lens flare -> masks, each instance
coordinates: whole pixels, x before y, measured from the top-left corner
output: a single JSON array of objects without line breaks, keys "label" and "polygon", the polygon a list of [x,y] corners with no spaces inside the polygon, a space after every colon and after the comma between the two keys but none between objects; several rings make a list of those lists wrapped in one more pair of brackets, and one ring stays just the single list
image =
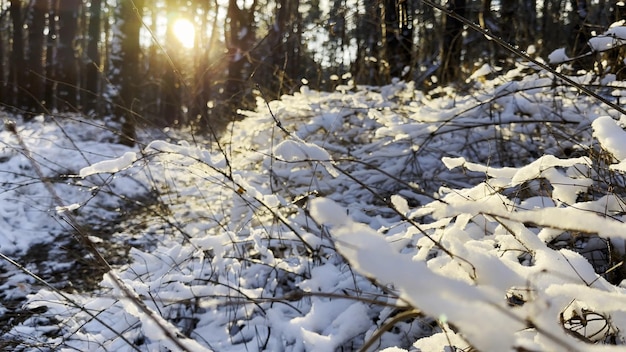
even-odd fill
[{"label": "lens flare", "polygon": [[186,19],[178,19],[173,23],[172,28],[173,33],[177,40],[186,48],[190,49],[194,47],[195,43],[195,28],[194,24],[190,21]]}]

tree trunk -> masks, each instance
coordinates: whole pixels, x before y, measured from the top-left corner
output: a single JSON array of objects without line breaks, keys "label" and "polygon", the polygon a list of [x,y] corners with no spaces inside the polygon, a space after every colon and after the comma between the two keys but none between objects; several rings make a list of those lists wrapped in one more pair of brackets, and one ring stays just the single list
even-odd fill
[{"label": "tree trunk", "polygon": [[124,79],[121,89],[122,100],[127,104],[124,110],[125,114],[125,118],[122,124],[122,144],[131,145],[135,144],[136,132],[136,121],[141,111],[141,106],[138,101],[138,97],[137,86],[140,81],[139,69],[141,49],[139,36],[142,23],[141,18],[143,11],[144,0],[135,0],[134,4],[136,8],[125,0],[124,5],[126,21],[123,27],[124,29],[125,39],[122,43],[122,52],[124,57],[121,69],[121,73]]},{"label": "tree trunk", "polygon": [[44,86],[45,82],[44,59],[44,52],[46,15],[48,10],[49,0],[34,0],[31,5],[27,18],[28,24],[28,49],[26,57],[25,86],[28,96],[25,101],[33,113],[39,113],[45,111],[45,90]]},{"label": "tree trunk", "polygon": [[358,47],[357,54],[356,66],[353,70],[353,75],[357,84],[371,84],[382,85],[388,83],[388,80],[383,77],[383,66],[381,65],[383,58],[379,45],[382,41],[382,34],[383,32],[381,16],[381,10],[377,0],[365,0],[365,12],[360,15],[356,34]]},{"label": "tree trunk", "polygon": [[117,25],[112,29],[114,34],[112,38],[109,66],[109,78],[112,85],[109,93],[113,106],[112,112],[115,118],[121,120],[120,143],[127,145],[134,145],[136,134],[135,129],[137,116],[141,113],[141,105],[138,100],[137,85],[141,79],[139,74],[141,49],[139,39],[141,24],[140,16],[142,16],[144,0],[136,0],[132,2],[128,0],[122,0],[114,10],[114,15]]},{"label": "tree trunk", "polygon": [[24,48],[24,42],[21,1],[17,0],[10,0],[10,11],[12,26],[12,38],[11,59],[9,75],[9,92],[14,96],[9,101],[12,107],[22,110],[24,107],[24,93],[23,91],[25,88],[23,84],[24,80],[24,71],[21,67],[23,66]]},{"label": "tree trunk", "polygon": [[101,61],[99,47],[101,32],[101,0],[91,0],[91,5],[89,11],[89,19],[87,45],[87,56],[85,72],[85,84],[83,98],[82,100],[84,112],[89,113],[98,112],[98,108],[100,97],[99,89],[100,83],[99,79],[101,68]]},{"label": "tree trunk", "polygon": [[499,34],[503,40],[512,45],[517,45],[518,32],[520,29],[517,23],[517,16],[519,9],[518,4],[518,0],[500,0],[500,32]]},{"label": "tree trunk", "polygon": [[[174,63],[175,67],[168,63],[165,64],[162,89],[163,116],[167,125],[170,126],[178,125],[184,122],[184,118],[182,108],[183,103],[182,98],[184,84],[181,70],[183,66],[183,56],[188,54],[183,52],[186,50],[176,37],[173,31],[174,20],[178,19],[174,17],[168,20],[165,38],[165,47],[171,60]],[[168,0],[166,3],[166,10],[168,13],[181,12],[184,5],[178,0]]]},{"label": "tree trunk", "polygon": [[385,49],[391,77],[403,78],[409,72],[404,72],[406,67],[411,68],[411,58],[413,30],[407,1],[389,0],[384,0],[385,20]]},{"label": "tree trunk", "polygon": [[[0,64],[0,104],[8,105],[10,100],[12,96],[8,90],[8,78],[7,80],[8,71],[6,67],[8,65]],[[6,62],[7,50],[7,45],[8,39],[6,33],[0,32],[0,63]],[[3,12],[0,19],[4,19],[6,12]]]},{"label": "tree trunk", "polygon": [[287,0],[277,0],[273,21],[268,34],[263,43],[262,49],[255,52],[254,62],[258,62],[258,66],[255,70],[255,81],[269,92],[265,95],[271,99],[275,99],[286,93],[291,92],[296,84],[296,78],[301,72],[301,50],[300,52],[302,19],[299,12],[300,0],[291,1]]},{"label": "tree trunk", "polygon": [[255,38],[254,23],[254,15],[258,1],[254,0],[251,6],[247,9],[239,7],[236,0],[229,0],[227,15],[226,40],[229,59],[228,70],[224,92],[223,100],[229,110],[233,113],[239,108],[251,107],[253,103],[251,96],[247,93],[252,90],[244,84],[248,76],[245,70],[249,56],[250,51]]},{"label": "tree trunk", "polygon": [[521,21],[518,22],[523,25],[522,40],[521,44],[525,50],[528,45],[535,44],[537,37],[537,4],[535,0],[522,0],[522,10],[520,15]]},{"label": "tree trunk", "polygon": [[625,2],[619,1],[612,1],[611,4],[611,8],[610,13],[614,14],[613,15],[610,21],[610,23],[616,22],[621,20],[626,19],[626,4],[623,3]]},{"label": "tree trunk", "polygon": [[213,22],[209,24],[209,15],[215,12],[219,5],[216,0],[211,3],[208,1],[197,4],[202,13],[202,18],[200,26],[200,30],[196,34],[196,61],[195,70],[196,74],[193,77],[193,83],[192,100],[189,113],[191,118],[203,132],[209,131],[214,127],[209,120],[209,108],[207,105],[211,99],[211,84],[210,63],[211,57],[210,53],[216,43],[218,21],[217,14],[214,15]]},{"label": "tree trunk", "polygon": [[[441,59],[440,76],[441,84],[447,84],[458,80],[461,76],[461,57],[463,41],[462,33],[463,29],[462,23],[447,14],[444,18],[444,36],[440,54]],[[466,0],[449,0],[446,8],[460,16],[465,17],[466,7]]]},{"label": "tree trunk", "polygon": [[62,102],[59,108],[63,111],[77,111],[78,74],[77,47],[78,21],[80,8],[82,4],[82,0],[58,0],[57,4],[58,18],[58,29],[57,66],[57,76],[58,80],[57,93],[57,99]]},{"label": "tree trunk", "polygon": [[48,33],[46,37],[46,54],[45,69],[47,78],[45,82],[45,103],[47,110],[51,111],[57,108],[56,89],[57,84],[56,81],[58,77],[56,73],[57,69],[57,46],[56,44],[58,40],[57,31],[57,10],[56,1],[52,0],[50,9],[48,24]]}]

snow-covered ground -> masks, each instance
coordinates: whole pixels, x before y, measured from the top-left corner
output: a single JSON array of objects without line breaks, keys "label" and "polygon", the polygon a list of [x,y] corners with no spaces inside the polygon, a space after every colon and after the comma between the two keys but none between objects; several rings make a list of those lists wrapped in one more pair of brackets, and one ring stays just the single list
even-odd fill
[{"label": "snow-covered ground", "polygon": [[[108,257],[108,243],[127,244],[130,260],[104,276],[96,290],[56,292],[3,261],[2,298],[28,297],[24,307],[34,311],[12,325],[3,338],[17,350],[160,351],[174,350],[257,351],[411,350],[440,351],[449,345],[464,350],[593,351],[624,344],[626,327],[626,271],[619,265],[625,253],[624,205],[626,161],[626,117],[560,83],[550,74],[522,65],[491,80],[475,74],[469,95],[444,88],[428,96],[401,81],[384,87],[339,86],[335,92],[301,91],[269,103],[259,100],[258,109],[229,127],[218,143],[146,138],[147,145],[132,149],[111,143],[115,136],[101,127],[72,119],[40,118],[0,131],[0,249],[3,255],[18,259],[30,249],[69,236],[73,217],[85,228],[81,231]],[[577,76],[579,82],[600,87],[598,92],[614,100],[620,84],[611,77]],[[38,266],[19,263],[37,274]],[[141,219],[140,231],[129,225]]]}]

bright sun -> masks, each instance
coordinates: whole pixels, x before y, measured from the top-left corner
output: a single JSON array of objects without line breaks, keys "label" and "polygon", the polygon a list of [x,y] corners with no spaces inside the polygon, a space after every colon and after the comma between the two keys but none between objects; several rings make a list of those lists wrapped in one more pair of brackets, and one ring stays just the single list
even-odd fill
[{"label": "bright sun", "polygon": [[195,41],[195,28],[193,23],[186,19],[177,19],[174,23],[172,29],[175,36],[180,43],[186,48],[190,49],[194,47]]}]

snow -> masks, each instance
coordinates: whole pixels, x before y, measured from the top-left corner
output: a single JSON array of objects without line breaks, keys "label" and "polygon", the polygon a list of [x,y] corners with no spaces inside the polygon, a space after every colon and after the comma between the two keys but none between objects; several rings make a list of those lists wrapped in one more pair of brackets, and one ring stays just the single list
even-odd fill
[{"label": "snow", "polygon": [[[100,209],[98,216],[109,217],[116,215],[106,211],[107,206],[115,204],[115,194],[122,194],[133,197],[144,191],[123,177],[107,180],[98,177],[80,182],[71,183],[73,176],[79,173],[82,168],[103,162],[102,167],[109,169],[118,169],[125,160],[113,162],[109,160],[127,154],[127,158],[135,153],[124,146],[103,142],[115,138],[112,134],[104,131],[102,126],[86,124],[69,116],[63,121],[63,125],[57,125],[58,121],[40,116],[29,121],[17,123],[18,136],[24,141],[27,151],[23,150],[14,134],[5,129],[0,131],[0,174],[2,189],[0,195],[0,247],[4,253],[25,251],[34,244],[40,242],[49,242],[51,234],[70,231],[58,222],[55,213],[59,211],[75,211],[79,205],[88,209]],[[28,152],[37,164],[43,175],[49,179],[56,193],[63,195],[64,204],[56,204],[43,182],[36,181],[37,174],[29,160],[23,154]],[[95,197],[91,194],[102,189],[115,193],[109,197]]]},{"label": "snow", "polygon": [[622,161],[626,159],[626,134],[614,119],[608,116],[602,116],[593,121],[592,126],[594,132],[594,136],[602,146],[605,149],[612,154],[618,161]]},{"label": "snow", "polygon": [[127,152],[119,158],[109,160],[105,160],[86,167],[81,169],[79,173],[79,176],[84,178],[85,177],[93,175],[100,173],[116,173],[129,167],[134,163],[137,159],[136,153],[132,152]]},{"label": "snow", "polygon": [[570,59],[567,55],[565,51],[565,48],[558,48],[560,49],[556,49],[548,55],[548,60],[550,64],[559,64],[565,62],[566,62]]},{"label": "snow", "polygon": [[488,64],[483,64],[481,67],[474,72],[470,76],[466,81],[466,82],[486,76],[493,73],[501,71],[501,68],[497,67],[494,67]]},{"label": "snow", "polygon": [[[183,132],[175,136],[141,134],[147,143],[134,148],[119,146],[97,124],[82,124],[79,118],[57,119],[42,117],[26,122],[15,119],[27,152],[10,131],[0,131],[0,249],[4,255],[16,257],[34,247],[56,242],[72,233],[62,220],[70,212],[82,223],[100,225],[86,235],[107,256],[107,245],[125,244],[129,260],[102,277],[96,290],[62,293],[39,285],[33,278],[3,262],[2,299],[25,299],[25,308],[44,307],[48,310],[31,315],[6,332],[26,350],[152,351],[186,349],[196,351],[315,351],[358,350],[374,335],[373,349],[383,351],[478,349],[482,351],[530,350],[569,351],[615,351],[626,342],[626,286],[619,262],[626,250],[623,197],[626,148],[622,116],[599,103],[562,86],[552,87],[554,75],[521,65],[497,78],[475,80],[471,95],[442,87],[440,97],[430,96],[401,80],[384,87],[362,86],[323,93],[304,88],[268,105],[287,133],[282,132],[261,99],[256,110],[241,112],[247,117],[229,127],[217,146],[196,137],[197,144],[186,140]],[[129,202],[155,196],[155,208],[140,203],[141,232],[130,231],[131,220],[118,218]],[[31,154],[62,201],[61,205],[50,196],[25,154]],[[576,79],[586,84],[619,87],[619,82],[584,74]],[[117,229],[108,237],[99,236],[98,228],[109,226]],[[475,78],[493,73],[493,67],[482,66]],[[114,281],[115,276],[133,293],[130,298]],[[411,318],[384,325],[407,311]],[[9,314],[9,307],[1,303],[0,314]]]},{"label": "snow", "polygon": [[274,150],[275,157],[288,161],[324,160],[331,160],[329,154],[323,149],[313,144],[307,143],[302,143],[295,141],[288,140],[280,143]]},{"label": "snow", "polygon": [[589,45],[593,51],[597,51],[600,52],[609,50],[626,44],[626,27],[623,21],[619,21],[612,24],[608,30],[604,34],[590,38]]}]

